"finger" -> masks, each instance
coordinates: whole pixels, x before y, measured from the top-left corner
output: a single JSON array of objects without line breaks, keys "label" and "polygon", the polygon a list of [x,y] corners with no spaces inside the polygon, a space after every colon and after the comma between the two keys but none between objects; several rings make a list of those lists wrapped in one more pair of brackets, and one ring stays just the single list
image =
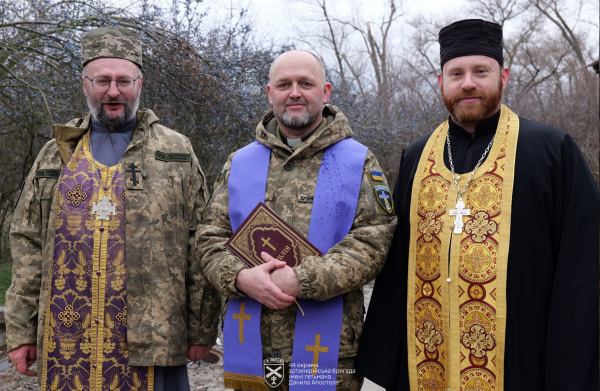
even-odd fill
[{"label": "finger", "polygon": [[28,367],[27,362],[25,357],[21,357],[19,358],[18,358],[15,367],[16,365],[17,371],[21,374],[26,374],[27,370],[28,372]]},{"label": "finger", "polygon": [[295,299],[295,297],[288,295],[281,290],[278,286],[273,283],[271,283],[268,288],[267,292],[270,297],[267,298],[271,300],[271,301],[284,302],[293,302]]},{"label": "finger", "polygon": [[35,361],[36,359],[36,353],[37,349],[36,346],[32,346],[28,348],[27,357],[30,360]]},{"label": "finger", "polygon": [[269,254],[263,251],[262,253],[261,251],[261,257],[264,261],[268,263],[269,262],[276,259]]},{"label": "finger", "polygon": [[278,260],[267,253],[263,251],[261,254],[262,259],[266,262],[269,266],[268,270],[271,270],[275,268],[280,268],[286,266],[286,262]]},{"label": "finger", "polygon": [[[277,268],[277,261],[275,260],[271,260],[273,261],[269,261],[257,267],[253,268],[254,269],[261,268],[268,272],[269,272]],[[262,254],[267,254],[263,252]]]}]

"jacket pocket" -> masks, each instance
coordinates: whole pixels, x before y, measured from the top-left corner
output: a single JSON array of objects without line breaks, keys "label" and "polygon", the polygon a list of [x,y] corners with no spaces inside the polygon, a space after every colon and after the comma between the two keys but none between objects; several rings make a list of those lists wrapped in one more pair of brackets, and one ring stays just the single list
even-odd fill
[{"label": "jacket pocket", "polygon": [[[49,219],[55,195],[60,173],[59,170],[38,170],[36,173],[36,178],[38,182],[38,187],[40,196],[39,201],[39,206],[41,234],[42,240],[45,244],[48,227]],[[44,172],[51,172],[53,176],[44,176],[38,177],[40,171]]]}]

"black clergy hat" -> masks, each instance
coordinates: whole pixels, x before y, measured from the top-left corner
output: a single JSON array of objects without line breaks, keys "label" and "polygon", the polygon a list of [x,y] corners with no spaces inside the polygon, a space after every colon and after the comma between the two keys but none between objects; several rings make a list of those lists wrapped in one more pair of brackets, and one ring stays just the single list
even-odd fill
[{"label": "black clergy hat", "polygon": [[442,68],[446,62],[454,58],[459,57],[473,55],[482,55],[490,57],[497,60],[501,66],[503,65],[502,26],[498,24],[479,19],[468,19],[455,22],[441,29],[439,33],[440,53],[441,64]]}]

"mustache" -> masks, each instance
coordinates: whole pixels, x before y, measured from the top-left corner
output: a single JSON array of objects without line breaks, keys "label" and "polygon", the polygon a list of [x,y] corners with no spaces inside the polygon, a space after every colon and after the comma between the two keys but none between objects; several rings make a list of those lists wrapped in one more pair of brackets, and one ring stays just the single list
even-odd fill
[{"label": "mustache", "polygon": [[127,102],[125,99],[117,97],[118,98],[113,98],[109,97],[104,99],[99,103],[105,104],[103,103],[120,103],[127,104]]},{"label": "mustache", "polygon": [[306,106],[308,104],[304,98],[298,98],[296,99],[288,99],[285,103],[286,106],[292,104],[298,104],[298,103],[302,104]]},{"label": "mustache", "polygon": [[482,98],[482,97],[476,94],[472,93],[466,93],[464,92],[459,95],[458,95],[453,98],[455,102],[456,102],[462,99],[475,98]]}]

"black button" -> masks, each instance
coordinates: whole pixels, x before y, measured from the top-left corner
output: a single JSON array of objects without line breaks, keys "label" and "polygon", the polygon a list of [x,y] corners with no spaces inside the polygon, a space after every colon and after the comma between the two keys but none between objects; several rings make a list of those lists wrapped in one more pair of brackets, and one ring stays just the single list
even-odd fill
[{"label": "black button", "polygon": [[294,163],[293,162],[289,162],[284,165],[284,169],[288,171],[292,171],[294,167]]}]

